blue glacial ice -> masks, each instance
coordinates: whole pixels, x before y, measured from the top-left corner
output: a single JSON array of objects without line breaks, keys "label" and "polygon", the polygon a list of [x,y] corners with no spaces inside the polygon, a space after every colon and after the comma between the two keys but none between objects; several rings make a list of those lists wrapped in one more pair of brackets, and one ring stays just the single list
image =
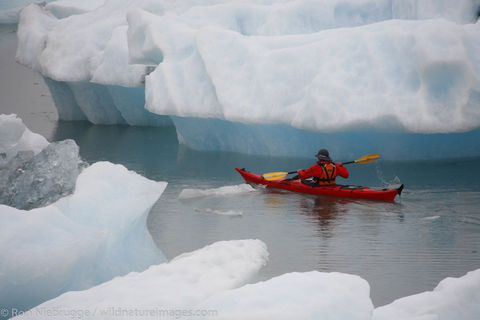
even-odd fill
[{"label": "blue glacial ice", "polygon": [[[365,153],[373,149],[388,158],[437,158],[461,156],[479,156],[480,120],[480,47],[479,0],[448,1],[444,0],[369,0],[355,1],[257,0],[231,1],[225,0],[172,2],[168,1],[123,1],[106,1],[101,7],[70,15],[53,13],[68,4],[63,2],[27,6],[21,13],[19,23],[17,61],[39,72],[46,78],[61,118],[65,120],[89,119],[92,123],[146,125],[176,125],[180,143],[199,150],[222,150],[256,154],[309,156],[321,146],[338,150],[337,158]],[[385,144],[385,136],[394,139]]]}]

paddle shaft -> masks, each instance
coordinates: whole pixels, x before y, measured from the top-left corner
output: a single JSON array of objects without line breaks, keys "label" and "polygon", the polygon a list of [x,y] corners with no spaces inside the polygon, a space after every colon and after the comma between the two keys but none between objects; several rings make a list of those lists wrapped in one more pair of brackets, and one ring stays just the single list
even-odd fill
[{"label": "paddle shaft", "polygon": [[[348,162],[343,162],[342,165],[347,164],[351,164],[356,162],[354,161],[350,161]],[[292,172],[288,172],[287,175],[289,174],[293,174],[298,172],[296,171],[290,171]]]},{"label": "paddle shaft", "polygon": [[[367,155],[353,161],[343,162],[345,163],[338,163],[341,165],[356,163],[360,164],[373,162],[378,160],[380,156],[379,154],[370,154],[372,155]],[[266,173],[261,176],[265,178],[265,179],[270,180],[275,180],[283,178],[288,175],[297,173],[297,171],[292,171],[290,172],[276,172]]]}]

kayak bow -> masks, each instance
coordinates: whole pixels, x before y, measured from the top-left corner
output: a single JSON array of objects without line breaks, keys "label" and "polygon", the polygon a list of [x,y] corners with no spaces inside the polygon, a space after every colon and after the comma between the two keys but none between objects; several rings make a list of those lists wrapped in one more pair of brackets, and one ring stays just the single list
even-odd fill
[{"label": "kayak bow", "polygon": [[366,187],[343,185],[320,186],[306,180],[296,179],[295,180],[289,179],[267,180],[260,175],[249,172],[244,169],[234,168],[240,173],[247,183],[252,184],[259,184],[271,188],[287,190],[295,192],[336,197],[342,197],[366,199],[371,199],[389,201],[393,201],[396,196],[401,194],[404,185],[396,186],[391,188],[377,189]]}]

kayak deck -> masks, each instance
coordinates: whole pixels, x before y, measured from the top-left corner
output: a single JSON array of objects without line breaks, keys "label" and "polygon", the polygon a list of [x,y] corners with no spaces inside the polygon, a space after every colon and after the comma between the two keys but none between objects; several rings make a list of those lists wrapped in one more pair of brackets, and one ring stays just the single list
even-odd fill
[{"label": "kayak deck", "polygon": [[260,175],[249,172],[244,169],[234,168],[240,173],[247,183],[252,184],[258,184],[263,185],[269,188],[281,189],[296,192],[319,195],[338,197],[343,197],[365,199],[369,199],[389,201],[393,201],[396,196],[401,194],[404,186],[403,184],[392,188],[376,189],[366,187],[342,185],[321,186],[304,180],[298,179],[293,180],[291,179],[267,180]]}]

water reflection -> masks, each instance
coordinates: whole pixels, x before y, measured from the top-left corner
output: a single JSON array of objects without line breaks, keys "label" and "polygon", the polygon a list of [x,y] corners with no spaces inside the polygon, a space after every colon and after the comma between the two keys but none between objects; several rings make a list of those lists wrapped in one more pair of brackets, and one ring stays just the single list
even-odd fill
[{"label": "water reflection", "polygon": [[346,205],[354,200],[344,199],[340,199],[317,196],[313,197],[302,197],[299,202],[299,214],[309,217],[309,221],[317,225],[317,231],[320,236],[324,238],[331,238],[333,235],[332,229],[337,225],[337,220],[342,218],[342,216],[348,212]]}]

